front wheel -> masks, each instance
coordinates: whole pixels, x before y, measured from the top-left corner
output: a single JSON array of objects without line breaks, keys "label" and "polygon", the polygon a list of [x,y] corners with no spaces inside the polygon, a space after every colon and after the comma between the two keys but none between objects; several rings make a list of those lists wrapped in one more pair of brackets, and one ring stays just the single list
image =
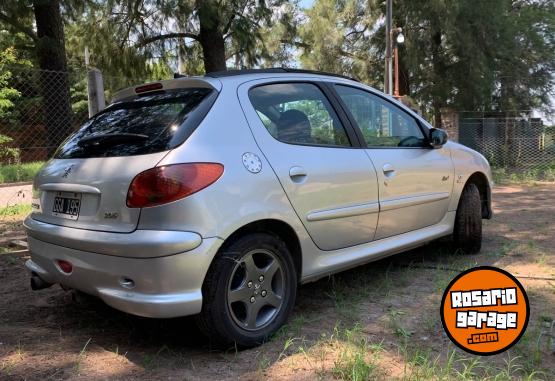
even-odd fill
[{"label": "front wheel", "polygon": [[295,301],[297,281],[296,272],[289,250],[283,241],[273,234],[260,232],[244,236],[225,246],[212,263],[203,285],[203,305],[201,313],[197,317],[198,326],[216,345],[226,345],[234,343],[240,347],[250,347],[261,344],[285,322],[289,316]]},{"label": "front wheel", "polygon": [[472,254],[479,252],[481,248],[482,236],[482,223],[481,202],[479,190],[475,184],[471,183],[465,186],[460,199],[456,215],[453,237],[455,248],[460,249],[465,253]]}]

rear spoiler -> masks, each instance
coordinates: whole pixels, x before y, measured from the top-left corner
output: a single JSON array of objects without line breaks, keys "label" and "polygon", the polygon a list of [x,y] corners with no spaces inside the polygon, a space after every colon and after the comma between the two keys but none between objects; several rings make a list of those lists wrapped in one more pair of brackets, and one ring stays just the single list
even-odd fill
[{"label": "rear spoiler", "polygon": [[133,98],[140,94],[146,94],[150,92],[156,92],[158,91],[191,88],[206,88],[213,89],[219,92],[221,90],[222,86],[221,82],[217,79],[213,78],[197,77],[183,77],[181,78],[152,82],[131,87],[121,90],[115,93],[111,103],[119,102],[126,99]]}]

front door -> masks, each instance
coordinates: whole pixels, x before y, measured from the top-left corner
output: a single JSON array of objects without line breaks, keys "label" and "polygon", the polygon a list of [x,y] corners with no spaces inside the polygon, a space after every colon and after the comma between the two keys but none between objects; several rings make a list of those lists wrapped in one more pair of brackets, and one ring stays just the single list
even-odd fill
[{"label": "front door", "polygon": [[365,151],[373,163],[377,174],[379,186],[380,214],[375,240],[415,230],[438,223],[446,215],[453,185],[454,169],[448,148],[433,149],[428,145],[424,133],[427,129],[419,124],[415,118],[392,102],[359,88],[340,85],[336,85],[335,90],[361,132],[367,147]]},{"label": "front door", "polygon": [[352,130],[347,129],[318,83],[294,81],[268,84],[267,80],[243,85],[239,90],[239,97],[255,138],[276,174],[295,211],[315,243],[321,250],[332,250],[368,242],[374,239],[379,210],[377,180],[376,174],[364,150],[353,147],[356,140]]}]

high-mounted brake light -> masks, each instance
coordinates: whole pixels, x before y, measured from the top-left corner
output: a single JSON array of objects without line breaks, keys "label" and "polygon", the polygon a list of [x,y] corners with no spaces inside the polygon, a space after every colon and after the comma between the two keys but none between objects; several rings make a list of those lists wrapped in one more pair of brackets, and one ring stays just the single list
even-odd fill
[{"label": "high-mounted brake light", "polygon": [[127,194],[127,206],[131,208],[149,207],[163,204],[175,201],[191,195],[209,186],[219,179],[223,173],[224,168],[222,164],[216,163],[185,163],[156,167],[140,173],[132,181]]},{"label": "high-mounted brake light", "polygon": [[162,83],[150,83],[152,84],[148,84],[140,86],[135,88],[135,92],[138,94],[151,91],[163,89],[163,87]]}]

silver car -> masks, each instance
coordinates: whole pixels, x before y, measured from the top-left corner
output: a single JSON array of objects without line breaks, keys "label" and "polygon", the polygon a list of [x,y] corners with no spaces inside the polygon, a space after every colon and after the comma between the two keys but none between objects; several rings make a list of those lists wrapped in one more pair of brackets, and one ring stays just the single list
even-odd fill
[{"label": "silver car", "polygon": [[224,72],[145,84],[118,92],[112,105],[93,117],[63,143],[34,180],[33,212],[25,221],[31,258],[26,264],[34,290],[56,284],[96,296],[114,308],[136,315],[157,318],[197,315],[199,326],[216,343],[249,347],[263,342],[286,321],[295,303],[297,285],[413,248],[443,236],[452,236],[455,246],[469,253],[480,251],[483,218],[491,218],[491,174],[487,160],[475,151],[448,140],[445,132],[431,127],[424,119],[397,101],[350,78],[289,68]]}]

